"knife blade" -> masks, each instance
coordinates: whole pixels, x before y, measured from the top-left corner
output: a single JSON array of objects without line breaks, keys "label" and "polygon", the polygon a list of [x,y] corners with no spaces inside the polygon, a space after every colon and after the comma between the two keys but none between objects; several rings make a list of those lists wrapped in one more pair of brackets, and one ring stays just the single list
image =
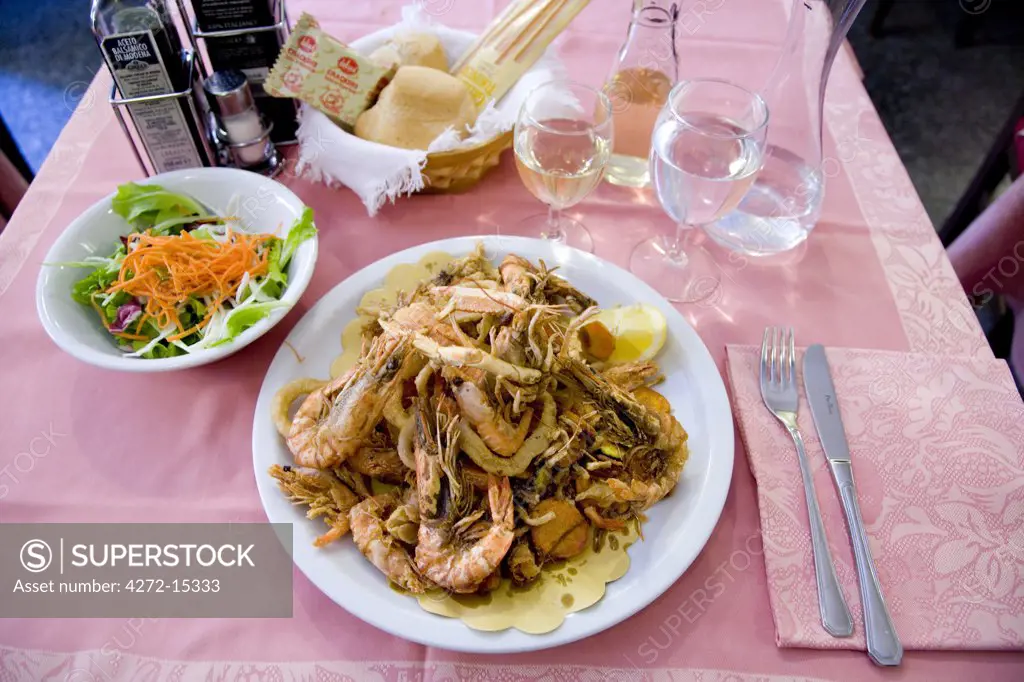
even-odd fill
[{"label": "knife blade", "polygon": [[868,654],[876,664],[884,666],[899,666],[904,652],[883,596],[859,506],[852,471],[850,452],[828,362],[823,347],[817,344],[806,348],[803,361],[804,386],[814,422],[842,504],[853,549],[863,609],[865,634]]},{"label": "knife blade", "polygon": [[816,344],[807,348],[804,358],[804,375],[805,391],[826,458],[830,461],[850,461],[850,454],[833,382],[823,346]]}]

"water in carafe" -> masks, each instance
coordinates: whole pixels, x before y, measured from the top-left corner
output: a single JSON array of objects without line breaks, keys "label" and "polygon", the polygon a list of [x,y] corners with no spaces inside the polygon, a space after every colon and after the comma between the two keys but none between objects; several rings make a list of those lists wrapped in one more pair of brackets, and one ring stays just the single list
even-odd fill
[{"label": "water in carafe", "polygon": [[762,94],[768,105],[771,117],[763,168],[736,210],[704,228],[714,240],[734,250],[750,255],[768,255],[788,251],[805,241],[820,217],[825,190],[822,147],[824,95],[828,77],[836,54],[865,0],[794,0],[786,39],[782,54]]}]

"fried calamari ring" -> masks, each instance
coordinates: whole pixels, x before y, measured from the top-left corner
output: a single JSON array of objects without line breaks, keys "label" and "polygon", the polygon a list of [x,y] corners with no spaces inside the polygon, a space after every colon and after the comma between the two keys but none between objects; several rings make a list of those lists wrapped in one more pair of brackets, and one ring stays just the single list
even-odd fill
[{"label": "fried calamari ring", "polygon": [[307,377],[291,381],[275,393],[271,406],[271,415],[275,426],[283,438],[288,438],[293,419],[289,416],[290,407],[295,400],[311,393],[326,385],[327,381]]}]

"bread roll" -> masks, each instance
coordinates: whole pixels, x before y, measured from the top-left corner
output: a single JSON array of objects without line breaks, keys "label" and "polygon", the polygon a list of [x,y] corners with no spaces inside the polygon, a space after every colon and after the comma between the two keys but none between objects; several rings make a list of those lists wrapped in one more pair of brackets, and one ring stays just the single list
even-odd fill
[{"label": "bread roll", "polygon": [[380,66],[386,68],[392,65],[405,66],[422,66],[448,72],[448,61],[440,40],[433,34],[409,32],[402,32],[394,36],[386,43],[372,52],[368,57]]},{"label": "bread roll", "polygon": [[354,133],[361,138],[387,145],[409,149],[424,149],[450,125],[461,134],[475,121],[477,112],[467,88],[461,81],[446,73],[422,66],[404,66],[399,68],[394,78],[383,90],[376,104],[358,117]]}]

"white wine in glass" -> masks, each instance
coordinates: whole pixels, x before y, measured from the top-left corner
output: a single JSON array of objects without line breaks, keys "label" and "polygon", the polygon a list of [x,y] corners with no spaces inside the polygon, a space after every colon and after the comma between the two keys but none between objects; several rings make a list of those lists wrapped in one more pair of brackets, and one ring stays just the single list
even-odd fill
[{"label": "white wine in glass", "polygon": [[551,119],[542,122],[543,127],[524,127],[515,141],[517,166],[521,177],[530,192],[543,202],[556,209],[571,207],[587,196],[598,184],[608,157],[608,146],[607,141],[588,130],[585,123],[568,119]]},{"label": "white wine in glass", "polygon": [[588,251],[592,250],[593,244],[589,233],[581,223],[561,215],[562,210],[578,204],[599,184],[610,155],[612,142],[609,102],[604,94],[585,86],[567,82],[553,82],[541,86],[529,95],[523,106],[514,132],[514,146],[517,168],[526,188],[549,208],[548,214],[530,217],[520,225],[520,231],[567,244]]}]

